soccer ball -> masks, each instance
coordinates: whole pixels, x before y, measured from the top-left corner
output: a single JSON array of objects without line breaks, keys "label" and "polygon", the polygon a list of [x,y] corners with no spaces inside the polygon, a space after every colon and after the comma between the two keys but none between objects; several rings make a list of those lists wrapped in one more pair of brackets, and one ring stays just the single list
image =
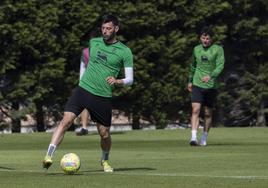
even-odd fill
[{"label": "soccer ball", "polygon": [[74,153],[67,153],[69,154],[65,154],[62,158],[60,162],[60,165],[61,167],[64,172],[64,173],[68,174],[72,174],[76,173],[79,169],[81,165],[80,159],[78,155]]}]

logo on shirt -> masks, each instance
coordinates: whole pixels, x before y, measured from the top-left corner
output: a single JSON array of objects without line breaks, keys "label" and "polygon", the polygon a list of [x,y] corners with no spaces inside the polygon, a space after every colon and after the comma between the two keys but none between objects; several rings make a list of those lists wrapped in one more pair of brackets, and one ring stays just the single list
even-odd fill
[{"label": "logo on shirt", "polygon": [[204,61],[202,62],[207,61],[208,61],[208,57],[204,55],[201,56],[201,61]]},{"label": "logo on shirt", "polygon": [[104,53],[100,51],[97,51],[97,59],[104,63],[108,62],[107,61],[107,54]]},{"label": "logo on shirt", "polygon": [[115,53],[116,52],[116,48],[114,47],[113,46],[112,52]]}]

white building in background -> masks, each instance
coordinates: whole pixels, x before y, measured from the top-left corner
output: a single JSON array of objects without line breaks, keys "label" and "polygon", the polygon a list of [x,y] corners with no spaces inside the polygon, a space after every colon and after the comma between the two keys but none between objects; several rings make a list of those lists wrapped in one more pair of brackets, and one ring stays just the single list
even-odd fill
[{"label": "white building in background", "polygon": [[[113,110],[111,131],[115,132],[120,131],[125,131],[132,130],[132,119],[125,116],[123,112],[121,112],[118,110]],[[29,115],[26,115],[25,119],[21,119],[21,133],[32,133],[37,131],[36,127],[37,123],[33,116],[28,114]],[[55,127],[59,122],[57,122],[50,117],[46,117],[45,120],[45,124],[47,128],[47,132],[52,132]],[[3,130],[0,130],[0,132],[5,133],[12,133],[11,128],[11,119],[7,117],[1,117],[1,119],[3,119],[5,124],[10,125],[8,126],[3,127]],[[91,132],[97,132],[97,129],[94,122],[90,120],[90,124],[87,129]],[[77,128],[75,129],[79,129],[80,119],[81,118],[76,118],[75,122],[73,123],[75,124]],[[1,115],[4,116],[1,113],[0,117]]]}]

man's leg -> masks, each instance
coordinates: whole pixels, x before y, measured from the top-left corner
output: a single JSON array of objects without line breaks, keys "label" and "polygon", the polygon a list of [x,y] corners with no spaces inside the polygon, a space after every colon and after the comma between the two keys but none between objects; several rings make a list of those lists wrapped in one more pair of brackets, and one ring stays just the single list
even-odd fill
[{"label": "man's leg", "polygon": [[200,145],[202,146],[206,146],[206,142],[208,134],[209,131],[212,124],[212,108],[211,108],[207,106],[205,106],[204,109],[205,123],[203,131],[201,140]]},{"label": "man's leg", "polygon": [[199,118],[201,107],[201,103],[199,103],[193,102],[192,104],[192,108],[191,125],[192,129],[191,130],[191,138],[190,145],[195,146],[199,145],[198,144],[197,139],[197,133],[199,125]]},{"label": "man's leg", "polygon": [[101,139],[100,144],[102,150],[102,154],[101,163],[104,169],[104,172],[113,172],[113,168],[110,165],[108,161],[109,159],[109,154],[111,147],[111,142],[112,144],[110,132],[110,127],[106,127],[98,123],[97,122],[97,126],[99,134]]},{"label": "man's leg", "polygon": [[87,135],[88,133],[87,127],[89,123],[89,113],[87,109],[84,109],[81,114],[81,119],[82,127],[80,131],[78,132],[77,133],[78,136]]},{"label": "man's leg", "polygon": [[60,123],[55,130],[51,139],[51,141],[48,148],[47,153],[43,162],[43,168],[47,168],[48,169],[52,164],[52,158],[57,146],[60,144],[63,139],[65,133],[67,129],[71,126],[73,122],[76,117],[76,116],[74,113],[70,112],[64,112],[64,114],[63,118]]}]

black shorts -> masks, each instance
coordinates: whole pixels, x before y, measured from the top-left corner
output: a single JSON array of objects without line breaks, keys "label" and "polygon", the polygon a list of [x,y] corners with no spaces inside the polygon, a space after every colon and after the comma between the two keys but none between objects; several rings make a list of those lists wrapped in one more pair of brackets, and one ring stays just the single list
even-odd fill
[{"label": "black shorts", "polygon": [[192,94],[191,99],[192,103],[200,103],[205,106],[209,107],[213,107],[216,100],[217,92],[217,90],[215,89],[207,89],[201,88],[197,86],[193,86],[192,89]]},{"label": "black shorts", "polygon": [[112,109],[111,98],[98,96],[92,94],[86,90],[78,86],[73,90],[72,94],[68,100],[65,107],[64,112],[73,112],[77,117],[85,108],[90,111],[90,116],[92,120],[103,125],[107,127],[111,127],[111,115]]}]

